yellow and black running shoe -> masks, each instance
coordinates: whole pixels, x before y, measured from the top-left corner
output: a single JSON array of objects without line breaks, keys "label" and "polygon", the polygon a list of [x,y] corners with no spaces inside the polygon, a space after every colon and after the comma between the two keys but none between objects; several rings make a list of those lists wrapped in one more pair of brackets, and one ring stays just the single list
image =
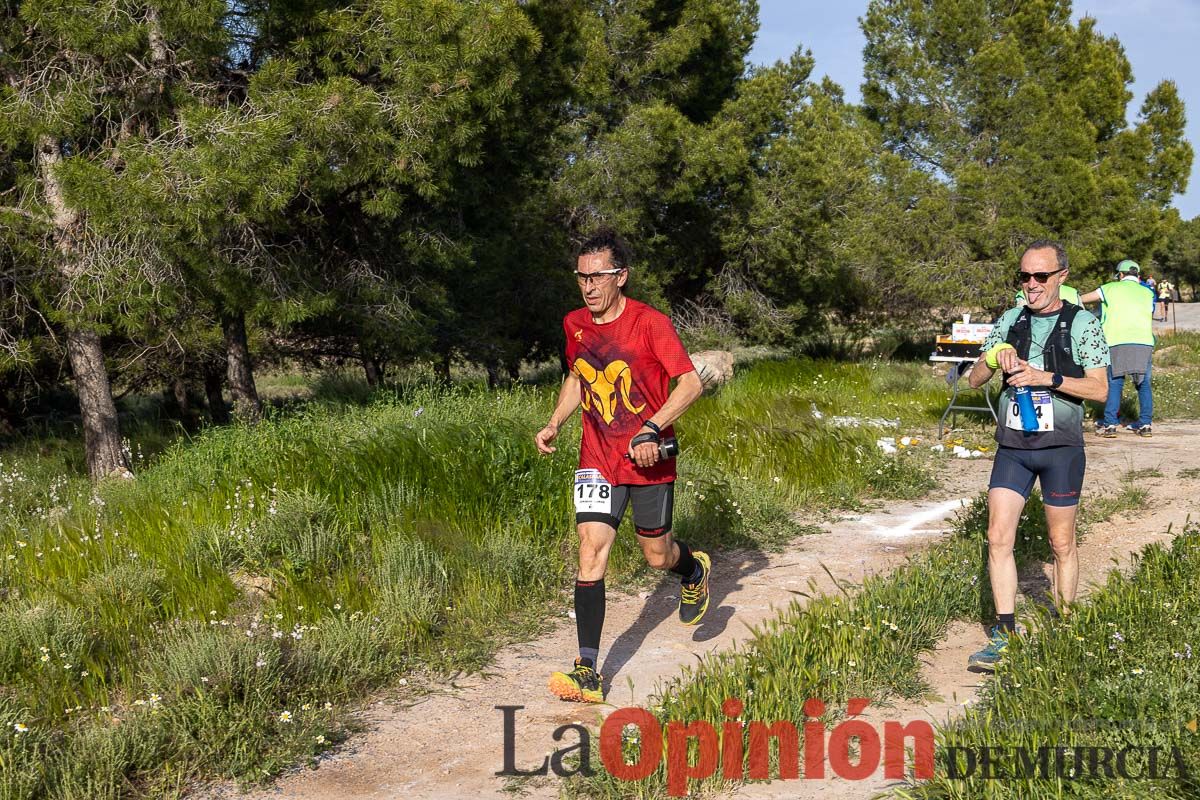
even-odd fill
[{"label": "yellow and black running shoe", "polygon": [[688,625],[695,625],[702,619],[709,605],[709,577],[711,569],[711,562],[709,556],[701,551],[693,551],[693,556],[703,569],[699,581],[694,584],[682,584],[679,608],[679,618],[682,623]]},{"label": "yellow and black running shoe", "polygon": [[548,687],[551,692],[562,700],[577,702],[603,703],[603,677],[591,667],[582,664],[580,659],[576,659],[574,667],[569,673],[555,672],[550,676]]}]

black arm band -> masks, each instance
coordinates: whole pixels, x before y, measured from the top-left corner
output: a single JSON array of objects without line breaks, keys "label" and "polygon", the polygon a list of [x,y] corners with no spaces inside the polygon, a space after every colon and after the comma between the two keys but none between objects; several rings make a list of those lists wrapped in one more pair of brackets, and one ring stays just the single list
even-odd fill
[{"label": "black arm band", "polygon": [[636,447],[642,444],[649,443],[658,443],[660,440],[657,434],[648,432],[639,434],[632,439],[631,444],[632,447]]},{"label": "black arm band", "polygon": [[643,426],[648,428],[660,437],[661,437],[661,431],[660,427],[656,424],[649,420],[643,421]]}]

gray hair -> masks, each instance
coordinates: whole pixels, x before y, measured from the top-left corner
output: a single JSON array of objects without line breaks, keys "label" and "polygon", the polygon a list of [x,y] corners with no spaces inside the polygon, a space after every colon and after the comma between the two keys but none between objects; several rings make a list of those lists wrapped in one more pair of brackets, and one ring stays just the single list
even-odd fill
[{"label": "gray hair", "polygon": [[1023,259],[1025,255],[1032,251],[1044,249],[1052,249],[1055,253],[1058,268],[1064,270],[1069,269],[1068,256],[1064,246],[1058,241],[1047,239],[1037,239],[1027,245],[1022,253],[1021,258]]}]

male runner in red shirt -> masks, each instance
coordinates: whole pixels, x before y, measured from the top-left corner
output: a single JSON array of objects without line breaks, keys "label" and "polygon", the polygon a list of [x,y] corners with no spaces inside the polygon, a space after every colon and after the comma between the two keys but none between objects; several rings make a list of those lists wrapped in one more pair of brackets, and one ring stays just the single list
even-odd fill
[{"label": "male runner in red shirt", "polygon": [[[660,459],[659,440],[674,434],[670,426],[702,392],[702,383],[668,317],[624,294],[630,257],[626,243],[612,231],[602,231],[581,246],[576,275],[586,307],[569,313],[564,320],[569,369],[549,422],[534,438],[540,453],[549,454],[560,427],[582,404],[583,432],[579,469],[575,474],[576,527],[580,541],[579,566],[574,599],[580,655],[570,673],[554,672],[548,688],[563,700],[603,702],[603,676],[597,672],[599,647],[605,611],[604,577],[609,553],[626,506],[631,503],[636,533],[649,567],[678,573],[682,582],[679,619],[688,626],[698,623],[708,607],[710,558],[671,537],[675,461]],[[669,379],[677,379],[676,388],[668,394]]]}]

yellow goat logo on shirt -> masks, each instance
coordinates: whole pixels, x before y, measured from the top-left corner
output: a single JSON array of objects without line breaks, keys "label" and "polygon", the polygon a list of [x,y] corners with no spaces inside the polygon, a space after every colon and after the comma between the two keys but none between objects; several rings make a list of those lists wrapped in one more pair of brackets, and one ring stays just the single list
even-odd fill
[{"label": "yellow goat logo on shirt", "polygon": [[615,360],[601,370],[597,369],[582,358],[577,358],[572,369],[586,384],[582,397],[582,405],[585,410],[590,411],[594,403],[605,423],[611,425],[618,409],[616,393],[620,392],[620,398],[626,409],[638,415],[645,407],[645,403],[635,407],[630,396],[632,377],[631,368],[622,360]]}]

